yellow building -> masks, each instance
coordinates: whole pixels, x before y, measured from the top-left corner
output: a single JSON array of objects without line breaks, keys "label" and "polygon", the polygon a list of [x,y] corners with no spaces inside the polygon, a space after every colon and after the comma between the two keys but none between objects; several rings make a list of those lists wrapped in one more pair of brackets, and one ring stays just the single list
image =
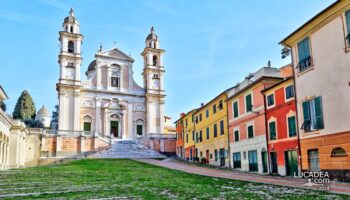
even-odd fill
[{"label": "yellow building", "polygon": [[173,126],[172,126],[171,122],[171,118],[168,116],[164,116],[164,133],[167,134],[174,134],[175,136],[176,132],[176,128]]},{"label": "yellow building", "polygon": [[200,162],[218,166],[229,166],[228,149],[228,141],[227,118],[227,107],[225,101],[227,97],[226,91],[225,91],[206,104],[201,106],[194,114],[195,132],[195,153]]},{"label": "yellow building", "polygon": [[183,128],[184,132],[184,141],[185,155],[185,159],[188,160],[193,161],[195,157],[195,131],[194,116],[193,114],[195,113],[197,109],[194,109],[192,110],[182,117],[184,124]]}]

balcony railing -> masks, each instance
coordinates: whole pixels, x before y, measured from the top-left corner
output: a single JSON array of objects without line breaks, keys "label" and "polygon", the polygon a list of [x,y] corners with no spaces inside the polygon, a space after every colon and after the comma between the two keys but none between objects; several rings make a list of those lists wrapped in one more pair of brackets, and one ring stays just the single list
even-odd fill
[{"label": "balcony railing", "polygon": [[48,135],[62,135],[79,136],[97,136],[104,137],[103,135],[97,132],[93,131],[70,131],[56,130],[44,129],[43,132],[43,134]]},{"label": "balcony railing", "polygon": [[309,56],[305,58],[299,62],[297,67],[299,68],[299,72],[302,72],[310,67],[311,67],[311,57]]}]

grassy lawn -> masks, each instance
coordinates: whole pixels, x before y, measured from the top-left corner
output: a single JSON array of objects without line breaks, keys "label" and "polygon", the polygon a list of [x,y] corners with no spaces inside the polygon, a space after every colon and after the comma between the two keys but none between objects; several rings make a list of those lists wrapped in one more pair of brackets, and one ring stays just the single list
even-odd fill
[{"label": "grassy lawn", "polygon": [[191,174],[159,167],[130,160],[122,159],[86,159],[58,165],[7,171],[0,172],[0,199],[87,199],[110,198],[141,199],[311,199],[349,199],[349,196],[339,195],[318,191],[292,188],[275,186],[224,179],[214,178]]}]

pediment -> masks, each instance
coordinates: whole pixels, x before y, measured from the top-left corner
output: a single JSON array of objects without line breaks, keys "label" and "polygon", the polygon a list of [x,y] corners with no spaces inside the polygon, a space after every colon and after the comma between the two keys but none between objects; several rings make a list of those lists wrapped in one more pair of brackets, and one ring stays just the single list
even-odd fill
[{"label": "pediment", "polygon": [[98,52],[95,54],[98,56],[106,57],[114,59],[122,60],[126,60],[129,61],[134,62],[134,59],[129,56],[117,48],[114,48],[106,51]]}]

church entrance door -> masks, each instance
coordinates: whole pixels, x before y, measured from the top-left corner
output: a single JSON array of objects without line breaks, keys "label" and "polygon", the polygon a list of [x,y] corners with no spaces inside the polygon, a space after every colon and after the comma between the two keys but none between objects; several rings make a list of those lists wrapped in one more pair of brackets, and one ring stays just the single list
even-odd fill
[{"label": "church entrance door", "polygon": [[118,125],[119,125],[118,121],[111,121],[110,124],[111,136],[113,136],[115,138],[120,138],[119,129]]}]

